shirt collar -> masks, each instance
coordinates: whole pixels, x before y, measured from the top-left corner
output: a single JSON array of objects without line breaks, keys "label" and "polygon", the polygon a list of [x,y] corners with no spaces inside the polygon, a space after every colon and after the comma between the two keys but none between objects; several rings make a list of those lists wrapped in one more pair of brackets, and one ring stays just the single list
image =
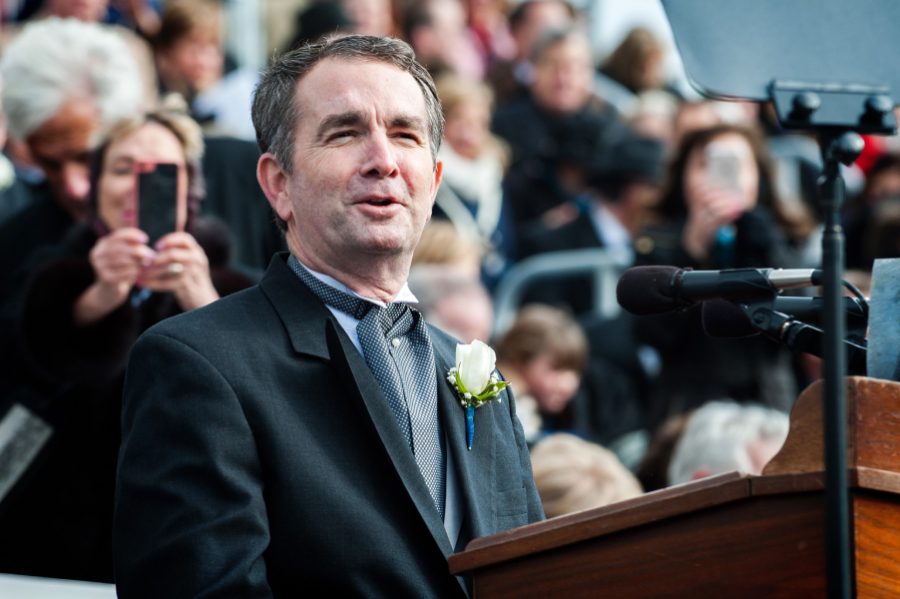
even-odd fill
[{"label": "shirt collar", "polygon": [[[380,300],[373,298],[364,296],[357,293],[336,279],[326,274],[315,271],[294,256],[294,258],[313,276],[321,282],[331,287],[348,294],[359,298],[382,307],[388,305]],[[417,304],[420,302],[410,289],[406,281],[403,286],[393,301],[409,304]]]}]

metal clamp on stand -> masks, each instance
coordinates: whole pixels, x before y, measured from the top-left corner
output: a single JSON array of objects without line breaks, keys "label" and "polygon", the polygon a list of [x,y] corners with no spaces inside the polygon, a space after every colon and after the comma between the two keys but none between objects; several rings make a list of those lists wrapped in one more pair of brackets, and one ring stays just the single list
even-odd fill
[{"label": "metal clamp on stand", "polygon": [[826,133],[840,133],[851,131],[863,134],[892,134],[897,125],[893,110],[894,103],[886,86],[873,86],[861,84],[850,84],[844,85],[794,81],[773,80],[770,85],[770,96],[775,106],[780,124],[787,129],[814,130]]}]

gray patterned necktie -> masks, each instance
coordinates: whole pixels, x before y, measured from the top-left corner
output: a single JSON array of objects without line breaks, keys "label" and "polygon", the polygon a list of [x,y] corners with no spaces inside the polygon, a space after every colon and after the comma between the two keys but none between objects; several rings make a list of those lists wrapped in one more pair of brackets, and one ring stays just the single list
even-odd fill
[{"label": "gray patterned necktie", "polygon": [[358,319],[357,331],[366,361],[386,398],[402,433],[413,454],[440,516],[444,518],[446,469],[443,447],[443,437],[437,411],[436,369],[433,352],[424,319],[420,313],[401,303],[392,303],[383,307],[348,294],[323,283],[307,271],[292,255],[288,262],[289,266],[316,296],[325,303]]}]

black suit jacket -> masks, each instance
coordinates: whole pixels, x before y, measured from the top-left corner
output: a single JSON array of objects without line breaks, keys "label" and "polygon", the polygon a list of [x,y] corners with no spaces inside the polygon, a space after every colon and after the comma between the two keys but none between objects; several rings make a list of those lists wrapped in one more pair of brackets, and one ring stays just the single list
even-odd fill
[{"label": "black suit jacket", "polygon": [[[134,347],[126,382],[114,535],[118,591],[121,597],[254,596],[297,596],[323,592],[336,596],[463,596],[467,583],[448,574],[447,557],[453,551],[425,483],[370,369],[328,310],[288,268],[282,255],[276,257],[259,285],[198,310],[168,320],[148,331]],[[511,393],[476,410],[474,449],[465,449],[464,413],[444,376],[454,362],[455,341],[432,327],[431,334],[437,368],[439,412],[464,499],[464,520],[460,542],[535,521],[544,517],[531,475],[529,459]]]}]

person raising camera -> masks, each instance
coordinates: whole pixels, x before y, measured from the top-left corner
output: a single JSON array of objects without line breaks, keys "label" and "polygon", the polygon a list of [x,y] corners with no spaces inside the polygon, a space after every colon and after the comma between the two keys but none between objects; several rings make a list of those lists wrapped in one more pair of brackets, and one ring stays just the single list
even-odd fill
[{"label": "person raising camera", "polygon": [[54,433],[6,500],[0,523],[9,542],[0,551],[0,570],[25,574],[112,582],[111,527],[122,387],[129,350],[141,331],[167,317],[208,304],[223,294],[250,285],[242,276],[228,270],[228,234],[223,224],[197,218],[204,187],[199,165],[203,147],[199,126],[171,101],[158,110],[114,124],[91,160],[89,214],[86,223],[75,225],[61,244],[44,251],[27,287],[17,339],[21,364],[9,394],[51,427]]}]

